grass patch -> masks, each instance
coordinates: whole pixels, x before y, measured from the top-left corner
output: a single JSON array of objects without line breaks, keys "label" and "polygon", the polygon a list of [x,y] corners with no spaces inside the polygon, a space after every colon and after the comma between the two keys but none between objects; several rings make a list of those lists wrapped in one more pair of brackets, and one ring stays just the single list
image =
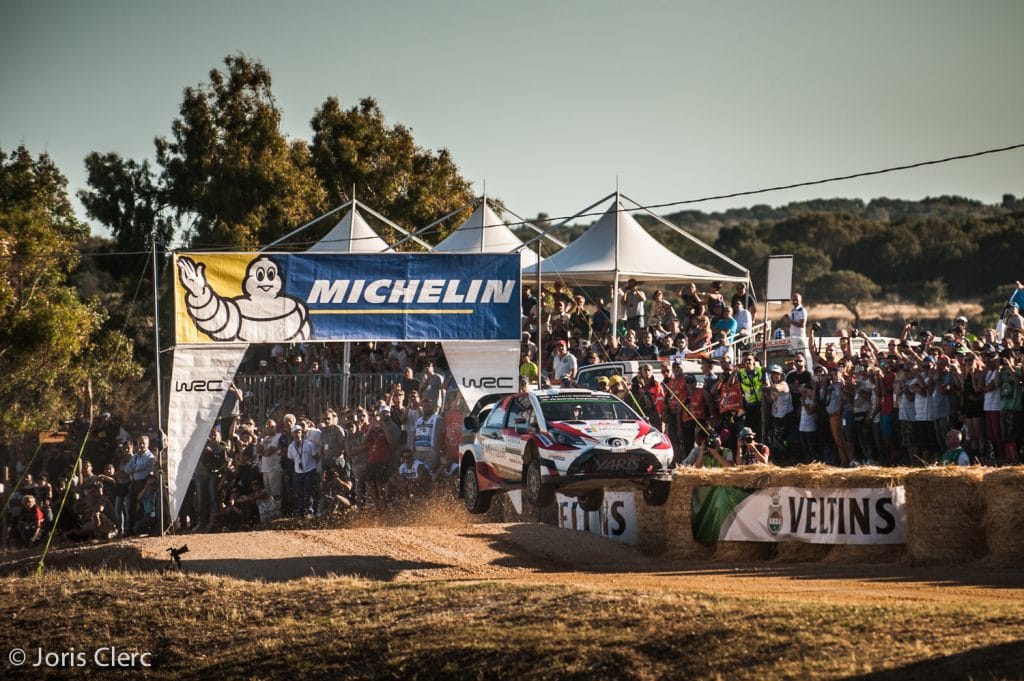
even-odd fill
[{"label": "grass patch", "polygon": [[[314,578],[268,583],[205,576],[70,572],[0,580],[0,664],[8,676],[7,649],[17,646],[32,651],[90,650],[102,645],[152,653],[151,676],[158,678],[420,678],[521,679],[804,678],[898,675],[902,679],[965,678],[1019,678],[1024,651],[1024,617],[1017,603],[1000,606],[925,605],[845,606],[623,588],[609,591],[566,586],[531,586],[499,582],[449,582],[381,583],[345,577]],[[87,667],[75,670],[75,676],[108,676],[110,671]],[[46,676],[45,670],[26,669],[33,677]],[[65,669],[48,671],[52,676],[67,676]]]}]

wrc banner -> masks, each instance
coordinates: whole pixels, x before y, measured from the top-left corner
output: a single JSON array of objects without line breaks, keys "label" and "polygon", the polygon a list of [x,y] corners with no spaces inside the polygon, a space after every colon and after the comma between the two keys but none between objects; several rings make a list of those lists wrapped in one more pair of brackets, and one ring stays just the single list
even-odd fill
[{"label": "wrc banner", "polygon": [[692,528],[694,539],[703,542],[730,541],[748,541],[765,542],[792,541],[821,544],[906,544],[906,511],[904,487],[815,489],[788,487],[757,489],[743,489],[724,486],[696,487],[692,495]]},{"label": "wrc banner", "polygon": [[324,341],[368,341],[519,340],[521,333],[520,255],[514,253],[490,254],[407,253],[353,254],[309,253],[179,253],[174,255],[176,343],[181,344]]},{"label": "wrc banner", "polygon": [[172,519],[177,517],[196,465],[207,441],[208,435],[216,422],[227,391],[246,352],[247,345],[210,344],[199,346],[183,346],[175,349],[168,406],[167,441],[168,463],[168,492]]}]

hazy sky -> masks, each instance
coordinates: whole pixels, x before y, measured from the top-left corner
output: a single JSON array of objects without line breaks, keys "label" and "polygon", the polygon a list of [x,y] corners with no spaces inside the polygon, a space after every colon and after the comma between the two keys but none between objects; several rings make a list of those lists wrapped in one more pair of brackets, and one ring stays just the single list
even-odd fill
[{"label": "hazy sky", "polygon": [[[522,215],[571,215],[619,186],[636,201],[653,204],[853,173],[1024,142],[1024,2],[919,0],[684,2],[480,2],[433,0],[429,2],[107,1],[4,1],[0,33],[0,148],[9,151],[23,141],[33,153],[49,152],[76,190],[84,186],[83,158],[91,151],[113,151],[137,160],[153,157],[153,137],[168,135],[185,87],[205,82],[227,54],[240,52],[267,65],[288,136],[310,140],[311,113],[330,95],[349,107],[365,96],[375,96],[389,120],[410,126],[421,146],[450,149],[463,175]],[[1024,196],[1024,149],[993,156],[854,181],[696,205],[701,211],[829,196],[908,198],[955,194],[997,203],[1005,192]]]}]

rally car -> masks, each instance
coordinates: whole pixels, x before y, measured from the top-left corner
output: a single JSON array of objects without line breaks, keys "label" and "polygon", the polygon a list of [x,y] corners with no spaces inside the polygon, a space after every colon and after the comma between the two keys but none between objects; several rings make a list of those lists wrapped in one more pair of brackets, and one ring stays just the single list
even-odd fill
[{"label": "rally car", "polygon": [[664,505],[669,496],[673,451],[669,439],[618,398],[608,393],[577,389],[552,389],[526,392],[506,397],[493,407],[483,423],[471,416],[466,418],[465,429],[477,432],[472,441],[462,446],[460,488],[466,508],[473,513],[486,513],[494,493],[521,488],[527,502],[543,507],[554,503],[555,492],[577,497],[581,508],[588,511],[600,509],[605,489],[642,488],[645,501],[652,506]]}]

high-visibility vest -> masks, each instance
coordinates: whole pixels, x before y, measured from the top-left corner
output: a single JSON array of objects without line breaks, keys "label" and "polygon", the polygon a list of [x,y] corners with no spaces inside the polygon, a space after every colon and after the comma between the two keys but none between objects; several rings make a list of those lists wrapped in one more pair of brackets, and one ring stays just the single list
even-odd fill
[{"label": "high-visibility vest", "polygon": [[743,397],[746,404],[756,404],[761,402],[762,392],[764,381],[764,368],[757,366],[751,374],[745,369],[739,369],[739,382],[742,387]]}]

